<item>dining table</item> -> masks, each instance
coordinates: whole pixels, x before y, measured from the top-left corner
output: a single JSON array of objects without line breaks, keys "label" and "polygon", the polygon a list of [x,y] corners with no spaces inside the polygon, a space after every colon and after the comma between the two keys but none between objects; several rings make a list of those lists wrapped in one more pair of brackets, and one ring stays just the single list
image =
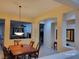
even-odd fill
[{"label": "dining table", "polygon": [[34,47],[31,46],[26,44],[21,44],[23,45],[10,45],[9,48],[14,57],[14,59],[17,59],[18,56],[27,55],[31,54],[37,51]]}]

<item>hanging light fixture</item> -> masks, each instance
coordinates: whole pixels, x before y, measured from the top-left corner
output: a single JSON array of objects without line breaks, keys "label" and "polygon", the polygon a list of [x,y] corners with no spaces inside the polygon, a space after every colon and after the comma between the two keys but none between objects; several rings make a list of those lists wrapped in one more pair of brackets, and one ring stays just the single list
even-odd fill
[{"label": "hanging light fixture", "polygon": [[[23,30],[23,28],[19,23],[19,26],[15,29],[17,30],[14,34],[18,36],[21,36],[25,33],[21,30]],[[21,6],[19,6],[19,21],[21,18]]]}]

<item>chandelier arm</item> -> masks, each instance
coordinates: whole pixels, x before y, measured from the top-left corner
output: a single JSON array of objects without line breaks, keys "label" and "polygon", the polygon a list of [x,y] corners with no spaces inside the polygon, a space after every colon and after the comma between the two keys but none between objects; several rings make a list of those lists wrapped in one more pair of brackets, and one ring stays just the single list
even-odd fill
[{"label": "chandelier arm", "polygon": [[19,6],[19,20],[21,20],[21,6]]},{"label": "chandelier arm", "polygon": [[[24,32],[22,32],[22,28],[20,24],[19,25],[17,29],[18,30],[20,31],[18,33],[18,31],[14,33],[16,35],[20,36],[24,34]],[[21,6],[19,6],[19,20],[21,20]]]}]

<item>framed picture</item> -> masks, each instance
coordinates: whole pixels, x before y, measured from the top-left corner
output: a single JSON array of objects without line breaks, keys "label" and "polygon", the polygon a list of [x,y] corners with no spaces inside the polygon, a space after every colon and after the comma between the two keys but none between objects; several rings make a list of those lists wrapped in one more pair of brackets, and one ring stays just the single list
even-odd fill
[{"label": "framed picture", "polygon": [[74,29],[66,29],[66,40],[72,42],[74,42]]}]

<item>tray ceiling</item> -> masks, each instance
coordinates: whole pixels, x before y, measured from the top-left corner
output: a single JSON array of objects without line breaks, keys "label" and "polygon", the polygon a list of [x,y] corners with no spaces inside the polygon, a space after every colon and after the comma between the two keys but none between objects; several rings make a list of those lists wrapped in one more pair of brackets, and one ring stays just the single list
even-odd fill
[{"label": "tray ceiling", "polygon": [[18,15],[19,11],[19,7],[17,6],[21,5],[22,7],[22,8],[21,12],[22,16],[32,17],[39,16],[37,15],[44,13],[42,12],[46,12],[54,8],[61,6],[62,4],[57,2],[53,0],[0,0],[0,12],[2,12],[10,14]]}]

